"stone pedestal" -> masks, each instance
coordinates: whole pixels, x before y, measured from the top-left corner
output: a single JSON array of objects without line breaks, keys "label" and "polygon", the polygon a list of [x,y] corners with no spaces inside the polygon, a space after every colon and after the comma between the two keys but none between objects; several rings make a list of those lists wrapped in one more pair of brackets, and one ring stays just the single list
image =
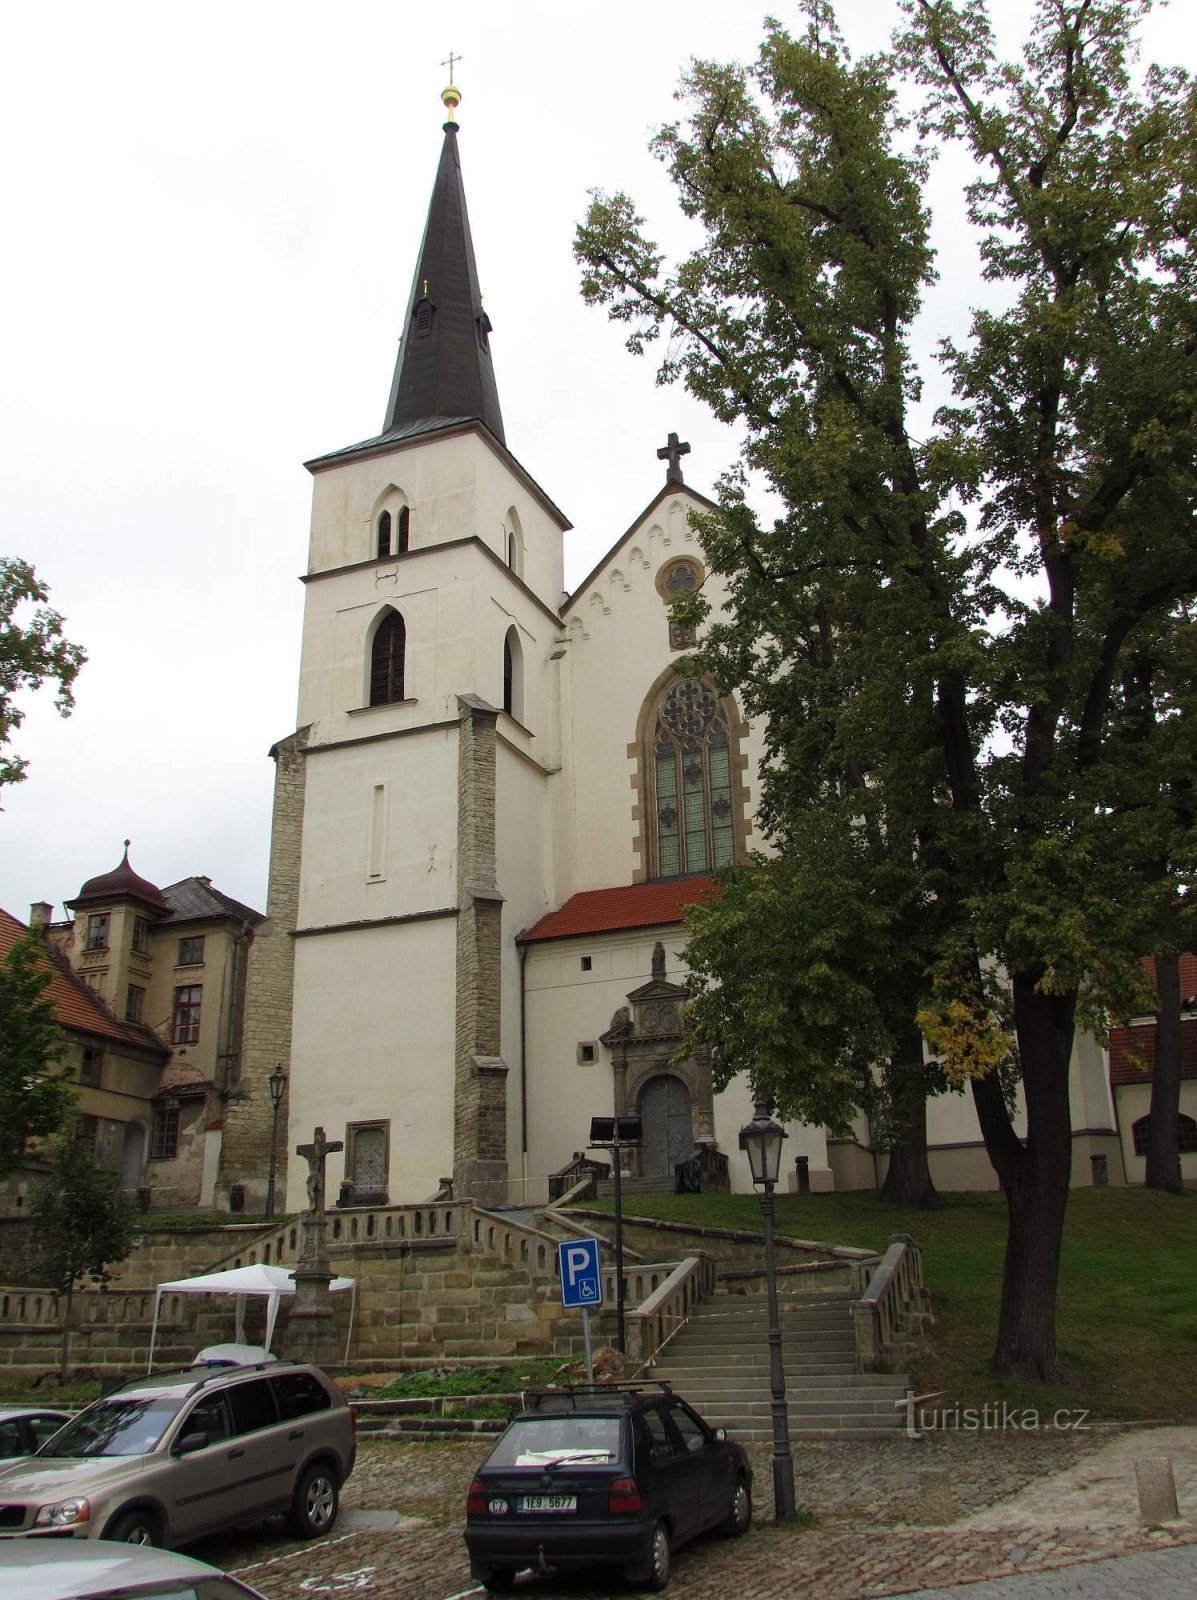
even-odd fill
[{"label": "stone pedestal", "polygon": [[284,1350],[288,1358],[323,1366],[336,1363],[338,1356],[338,1341],[329,1287],[333,1275],[326,1256],[324,1241],[324,1216],[308,1213],[302,1218],[303,1240],[299,1263],[293,1270],[295,1293],[290,1309]]}]

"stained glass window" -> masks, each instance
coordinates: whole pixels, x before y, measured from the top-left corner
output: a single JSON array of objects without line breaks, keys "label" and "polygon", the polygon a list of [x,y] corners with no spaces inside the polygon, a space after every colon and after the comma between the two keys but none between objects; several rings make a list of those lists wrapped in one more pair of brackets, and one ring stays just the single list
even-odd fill
[{"label": "stained glass window", "polygon": [[731,788],[731,746],[726,714],[713,687],[699,680],[687,678],[673,682],[662,701],[656,717],[653,736],[653,769],[656,828],[656,876],[665,877],[706,871],[730,863],[734,856],[734,815]]}]

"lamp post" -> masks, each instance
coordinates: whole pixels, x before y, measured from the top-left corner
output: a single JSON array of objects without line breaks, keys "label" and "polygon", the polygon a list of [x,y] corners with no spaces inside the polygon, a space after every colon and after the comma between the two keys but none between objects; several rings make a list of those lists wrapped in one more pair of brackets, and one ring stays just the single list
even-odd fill
[{"label": "lamp post", "polygon": [[772,1470],[776,1522],[791,1520],[795,1514],[795,1493],[779,1321],[773,1234],[774,1203],[773,1192],[779,1176],[782,1144],[787,1135],[781,1125],[771,1119],[769,1102],[757,1100],[753,1120],[740,1130],[739,1146],[748,1156],[753,1183],[759,1190],[764,1231],[769,1325],[771,1407],[773,1440]]},{"label": "lamp post", "polygon": [[267,1217],[274,1215],[277,1160],[278,1127],[281,1104],[288,1075],[280,1062],[269,1076],[268,1081],[272,1104],[272,1127],[268,1182],[265,1210]]},{"label": "lamp post", "polygon": [[637,1116],[595,1117],[591,1120],[589,1149],[611,1149],[613,1157],[615,1212],[616,1305],[617,1324],[616,1347],[621,1354],[626,1354],[622,1213],[622,1150],[640,1145],[642,1138],[641,1119]]}]

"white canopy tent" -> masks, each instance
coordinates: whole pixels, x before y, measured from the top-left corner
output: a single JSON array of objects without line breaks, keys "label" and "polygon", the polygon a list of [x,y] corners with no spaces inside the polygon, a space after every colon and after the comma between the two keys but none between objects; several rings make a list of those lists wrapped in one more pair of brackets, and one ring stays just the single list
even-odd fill
[{"label": "white canopy tent", "polygon": [[[246,1297],[266,1297],[267,1315],[264,1345],[267,1350],[271,1348],[280,1297],[295,1293],[293,1269],[279,1265],[255,1264],[160,1284],[156,1291],[147,1373],[152,1371],[161,1301],[165,1293],[234,1295],[237,1299],[236,1316],[238,1342],[242,1342]],[[333,1277],[329,1286],[332,1292],[352,1291],[352,1297],[345,1360],[348,1356],[356,1308],[356,1280],[345,1277]]]}]

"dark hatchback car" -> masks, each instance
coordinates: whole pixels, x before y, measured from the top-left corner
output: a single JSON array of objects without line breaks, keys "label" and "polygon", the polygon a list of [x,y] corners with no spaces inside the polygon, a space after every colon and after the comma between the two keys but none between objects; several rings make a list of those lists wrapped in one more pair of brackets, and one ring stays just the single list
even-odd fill
[{"label": "dark hatchback car", "polygon": [[633,1584],[660,1591],[669,1581],[672,1550],[708,1530],[738,1536],[751,1526],[751,1468],[744,1450],[711,1427],[665,1384],[659,1391],[599,1386],[530,1395],[473,1478],[468,1495],[465,1537],[474,1578],[493,1591],[510,1590],[518,1570],[527,1567],[565,1571],[603,1566],[617,1568]]}]

